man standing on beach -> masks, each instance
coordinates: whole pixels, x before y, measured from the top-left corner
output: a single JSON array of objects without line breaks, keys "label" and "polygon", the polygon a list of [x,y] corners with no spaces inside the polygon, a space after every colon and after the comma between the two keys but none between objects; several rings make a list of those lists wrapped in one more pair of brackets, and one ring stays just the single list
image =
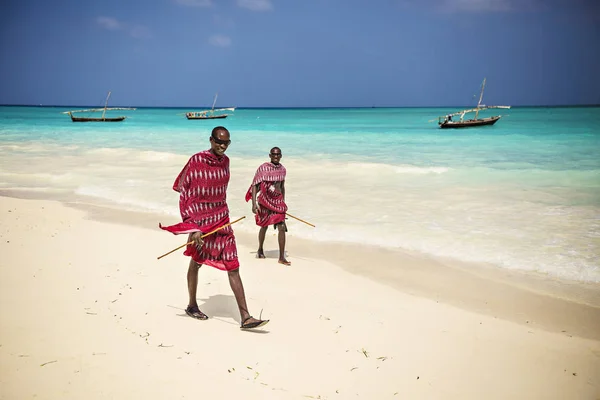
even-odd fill
[{"label": "man standing on beach", "polygon": [[203,232],[208,232],[229,223],[229,211],[226,199],[226,193],[230,177],[229,160],[225,153],[231,142],[229,130],[221,126],[213,128],[210,139],[211,149],[194,154],[189,160],[174,182],[173,189],[180,193],[179,207],[183,222],[178,224],[161,228],[176,234],[190,233],[188,241],[195,241],[187,247],[183,255],[191,256],[187,276],[189,303],[185,311],[191,317],[205,321],[209,317],[199,309],[196,298],[198,282],[198,271],[203,263],[221,270],[227,271],[231,288],[235,296],[240,313],[242,329],[251,329],[263,326],[270,321],[254,319],[248,311],[244,290],[239,271],[239,264],[235,239],[231,226],[226,227],[202,239]]},{"label": "man standing on beach", "polygon": [[286,169],[280,162],[282,155],[281,149],[277,147],[273,147],[270,151],[270,162],[265,162],[257,169],[252,183],[246,195],[245,200],[248,201],[252,198],[252,211],[255,215],[256,224],[261,227],[258,234],[259,245],[257,253],[257,258],[265,258],[263,247],[266,233],[268,226],[273,225],[278,231],[279,253],[279,263],[286,265],[292,265],[285,257],[285,247],[287,227],[285,221],[285,217],[287,209],[285,202],[285,185]]}]

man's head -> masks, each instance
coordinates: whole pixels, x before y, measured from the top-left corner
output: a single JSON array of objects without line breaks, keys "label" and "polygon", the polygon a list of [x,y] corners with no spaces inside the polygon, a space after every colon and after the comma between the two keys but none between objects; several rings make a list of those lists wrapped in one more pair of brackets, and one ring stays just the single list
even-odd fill
[{"label": "man's head", "polygon": [[231,142],[230,137],[230,133],[226,128],[221,126],[216,126],[212,131],[210,139],[211,147],[211,152],[218,156],[223,156]]},{"label": "man's head", "polygon": [[278,147],[273,147],[270,151],[269,155],[272,163],[275,164],[279,164],[282,154],[281,149]]}]

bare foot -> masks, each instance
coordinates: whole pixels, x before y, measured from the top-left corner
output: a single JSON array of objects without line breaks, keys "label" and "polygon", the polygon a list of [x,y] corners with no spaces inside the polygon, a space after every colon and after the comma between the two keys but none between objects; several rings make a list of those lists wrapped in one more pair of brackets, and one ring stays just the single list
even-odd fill
[{"label": "bare foot", "polygon": [[260,248],[257,252],[257,256],[256,257],[260,259],[264,259],[267,257],[264,254],[263,250],[261,249]]},{"label": "bare foot", "polygon": [[284,257],[283,259],[279,259],[278,262],[278,263],[288,266],[292,265],[291,264],[291,262],[287,261]]}]

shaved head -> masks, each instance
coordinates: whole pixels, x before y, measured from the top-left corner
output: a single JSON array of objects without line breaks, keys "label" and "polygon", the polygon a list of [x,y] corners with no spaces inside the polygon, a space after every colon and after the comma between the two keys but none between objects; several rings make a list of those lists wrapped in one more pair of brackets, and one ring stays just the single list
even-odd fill
[{"label": "shaved head", "polygon": [[228,134],[226,135],[229,135],[229,131],[224,127],[222,126],[218,126],[212,129],[211,136],[216,138],[218,136],[219,132],[224,132]]}]

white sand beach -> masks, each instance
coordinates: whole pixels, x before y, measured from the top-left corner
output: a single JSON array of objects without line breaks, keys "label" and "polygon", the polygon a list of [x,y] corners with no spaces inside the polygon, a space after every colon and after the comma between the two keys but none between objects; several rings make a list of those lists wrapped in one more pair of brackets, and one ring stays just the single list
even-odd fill
[{"label": "white sand beach", "polygon": [[255,259],[255,237],[248,235],[237,235],[242,274],[251,314],[272,320],[261,332],[240,331],[238,311],[225,273],[206,266],[201,269],[197,302],[210,319],[202,322],[185,316],[187,259],[180,250],[158,261],[156,257],[182,244],[186,240],[159,230],[157,217],[92,208],[72,207],[54,201],[0,197],[0,399],[234,399],[600,399],[600,315],[599,286],[521,278],[513,273],[482,270],[477,274],[448,265],[445,261],[370,247],[317,243],[288,237],[289,268],[276,263],[276,241],[269,230],[266,261]]}]

